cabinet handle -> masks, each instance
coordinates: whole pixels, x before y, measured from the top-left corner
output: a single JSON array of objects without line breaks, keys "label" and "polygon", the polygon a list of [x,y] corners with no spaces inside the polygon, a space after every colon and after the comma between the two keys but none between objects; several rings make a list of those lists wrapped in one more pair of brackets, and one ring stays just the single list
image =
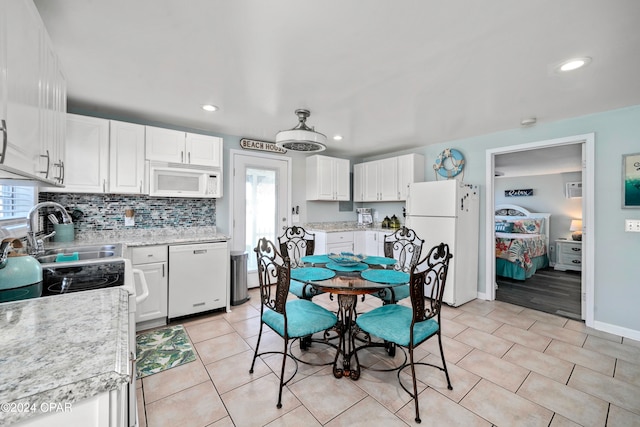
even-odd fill
[{"label": "cabinet handle", "polygon": [[64,181],[64,175],[65,171],[64,166],[64,162],[61,160],[59,160],[59,162],[54,164],[54,166],[58,167],[60,171],[58,177],[56,177],[56,179],[61,185]]},{"label": "cabinet handle", "polygon": [[181,151],[181,163],[184,163],[184,151]]},{"label": "cabinet handle", "polygon": [[193,307],[202,306],[206,305],[205,304],[205,302],[201,302],[199,303],[193,304]]},{"label": "cabinet handle", "polygon": [[207,250],[206,249],[203,249],[199,250],[195,250],[194,249],[193,254],[206,254],[207,252]]},{"label": "cabinet handle", "polygon": [[1,152],[0,164],[4,164],[6,157],[6,151],[8,142],[8,138],[7,136],[8,132],[7,129],[6,122],[4,119],[0,120],[0,129],[3,133],[2,154]]},{"label": "cabinet handle", "polygon": [[134,352],[132,350],[130,353],[130,378],[129,383],[132,384],[134,383],[135,368],[135,364],[137,360],[137,359]]},{"label": "cabinet handle", "polygon": [[46,165],[47,165],[45,171],[39,171],[39,173],[41,173],[45,174],[45,178],[48,178],[50,169],[50,157],[49,150],[46,150],[46,155],[40,155],[40,157],[48,159],[47,160]]},{"label": "cabinet handle", "polygon": [[580,252],[581,250],[581,248],[573,247],[572,246],[571,250],[576,252]]},{"label": "cabinet handle", "polygon": [[139,192],[142,193],[143,189],[142,191],[143,184],[141,180],[140,183],[140,188],[139,186],[140,190]]},{"label": "cabinet handle", "polygon": [[186,163],[191,164],[191,154],[192,153],[188,152],[188,162]]},{"label": "cabinet handle", "polygon": [[581,264],[581,261],[579,260],[572,260],[572,263],[577,264]]},{"label": "cabinet handle", "polygon": [[162,267],[162,277],[165,277],[165,265],[163,262]]},{"label": "cabinet handle", "polygon": [[106,179],[103,179],[103,192],[106,192]]}]

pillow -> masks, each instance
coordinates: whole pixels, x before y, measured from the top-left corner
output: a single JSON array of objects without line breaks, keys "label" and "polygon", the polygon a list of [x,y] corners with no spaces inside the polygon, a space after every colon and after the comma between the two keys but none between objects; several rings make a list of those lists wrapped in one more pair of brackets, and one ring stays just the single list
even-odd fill
[{"label": "pillow", "polygon": [[514,226],[513,227],[513,233],[534,234],[539,234],[541,231],[541,220],[535,219],[525,219],[523,220],[517,220],[513,222]]},{"label": "pillow", "polygon": [[502,221],[496,221],[495,224],[495,231],[498,232],[508,233],[512,233],[513,231],[514,224],[510,222]]}]

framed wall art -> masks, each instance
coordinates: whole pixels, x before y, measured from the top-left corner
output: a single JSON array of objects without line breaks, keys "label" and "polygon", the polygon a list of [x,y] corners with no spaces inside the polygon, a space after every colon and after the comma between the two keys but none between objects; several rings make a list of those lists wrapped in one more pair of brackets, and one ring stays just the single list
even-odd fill
[{"label": "framed wall art", "polygon": [[622,196],[623,208],[640,208],[640,153],[623,155],[622,167],[623,177],[623,189]]}]

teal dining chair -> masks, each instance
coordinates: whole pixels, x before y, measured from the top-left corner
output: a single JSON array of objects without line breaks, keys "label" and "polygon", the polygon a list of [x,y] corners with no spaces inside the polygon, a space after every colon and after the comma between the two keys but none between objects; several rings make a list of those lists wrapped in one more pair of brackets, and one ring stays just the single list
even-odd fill
[{"label": "teal dining chair", "polygon": [[[449,390],[453,389],[450,381],[443,350],[441,335],[441,314],[442,299],[445,287],[449,263],[452,255],[447,244],[441,243],[431,249],[426,257],[411,269],[409,287],[411,307],[397,304],[387,304],[359,315],[356,320],[358,330],[364,332],[370,344],[372,335],[401,347],[408,349],[409,357],[398,369],[398,380],[403,389],[415,400],[415,422],[421,423],[419,408],[415,365],[425,365],[437,368],[444,372]],[[420,344],[437,335],[442,363],[442,367],[424,362],[414,362],[414,349]],[[402,381],[401,371],[410,366],[413,386],[411,391]],[[430,294],[425,296],[425,286],[430,286]]]},{"label": "teal dining chair", "polygon": [[[274,243],[265,238],[261,238],[254,250],[256,254],[261,302],[260,327],[252,363],[249,372],[253,374],[256,358],[266,354],[282,354],[282,361],[277,408],[282,408],[282,389],[297,373],[297,361],[288,352],[289,340],[298,339],[312,335],[317,332],[325,331],[335,326],[337,322],[337,316],[333,313],[307,299],[297,299],[287,300],[290,285],[291,269],[290,259],[279,253]],[[264,324],[284,339],[283,351],[267,351],[260,354],[259,350]],[[294,373],[285,381],[284,377],[286,361],[289,356],[296,365]]]},{"label": "teal dining chair", "polygon": [[[393,270],[409,273],[416,264],[420,258],[424,241],[416,235],[415,231],[403,226],[392,234],[385,235],[383,244],[384,256],[388,258],[392,258],[397,261],[393,266]],[[409,297],[409,285],[401,285],[385,289],[372,295],[382,300],[383,304],[392,304]]]},{"label": "teal dining chair", "polygon": [[[285,229],[283,234],[277,238],[281,255],[290,258],[291,268],[296,268],[303,267],[304,263],[301,258],[305,256],[313,255],[315,248],[315,234],[306,231],[303,227],[297,226],[292,226]],[[295,295],[299,298],[311,300],[315,296],[323,293],[312,286],[295,280],[291,280],[289,292]]]}]

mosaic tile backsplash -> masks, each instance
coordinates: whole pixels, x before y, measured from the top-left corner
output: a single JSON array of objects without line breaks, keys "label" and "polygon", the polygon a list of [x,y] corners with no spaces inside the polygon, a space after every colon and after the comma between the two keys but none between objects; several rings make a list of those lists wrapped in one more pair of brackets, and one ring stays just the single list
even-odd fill
[{"label": "mosaic tile backsplash", "polygon": [[[139,195],[103,194],[77,194],[49,193],[41,192],[39,196],[39,201],[52,201],[62,204],[74,218],[74,222],[76,235],[85,232],[89,232],[110,230],[117,231],[122,230],[175,227],[184,228],[216,226],[216,199],[164,198]],[[125,226],[125,209],[133,209],[135,213],[135,226]]]}]

